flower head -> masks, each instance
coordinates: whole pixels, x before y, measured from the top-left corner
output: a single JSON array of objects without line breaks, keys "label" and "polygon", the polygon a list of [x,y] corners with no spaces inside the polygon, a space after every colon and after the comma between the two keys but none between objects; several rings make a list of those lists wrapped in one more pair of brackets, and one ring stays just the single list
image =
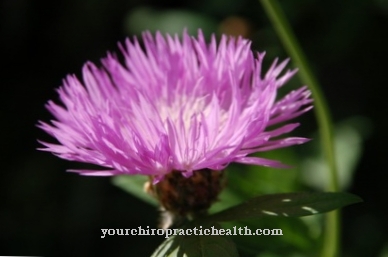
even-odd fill
[{"label": "flower head", "polygon": [[197,37],[191,37],[185,31],[181,39],[177,36],[143,33],[143,48],[135,37],[119,47],[125,59],[123,64],[116,55],[110,54],[104,59],[100,68],[89,62],[84,65],[82,72],[82,82],[74,75],[67,76],[58,92],[61,104],[48,101],[47,108],[56,118],[50,123],[41,122],[38,126],[58,140],[57,144],[41,142],[45,147],[43,150],[51,152],[64,159],[95,164],[106,167],[106,170],[72,170],[84,175],[104,175],[139,174],[152,176],[155,183],[172,171],[178,171],[189,178],[194,171],[205,169],[222,170],[231,162],[276,167],[284,167],[280,162],[252,156],[248,154],[304,143],[308,139],[296,137],[278,137],[295,129],[299,123],[282,124],[311,109],[310,91],[304,86],[277,100],[277,90],[292,77],[296,70],[288,70],[280,75],[289,60],[278,63],[276,59],[263,77],[261,70],[264,53],[253,53],[250,48],[250,41],[245,39],[222,36],[218,44],[214,36],[208,45],[200,30]]}]

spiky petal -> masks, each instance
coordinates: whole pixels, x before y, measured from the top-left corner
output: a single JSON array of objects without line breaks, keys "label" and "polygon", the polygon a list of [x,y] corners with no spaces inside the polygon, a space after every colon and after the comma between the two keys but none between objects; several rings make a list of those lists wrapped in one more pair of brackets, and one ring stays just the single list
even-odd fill
[{"label": "spiky petal", "polygon": [[[120,62],[115,55],[110,54],[102,61],[103,67],[98,67],[89,62],[84,65],[82,72],[83,77],[82,81],[73,75],[67,76],[58,92],[61,104],[48,101],[47,108],[56,118],[50,123],[41,122],[38,126],[58,140],[57,144],[40,142],[46,147],[40,150],[49,151],[64,159],[95,164],[106,167],[106,170],[72,170],[85,175],[101,175],[140,174],[153,176],[156,182],[172,171],[179,171],[188,178],[194,171],[203,169],[222,170],[231,162],[276,167],[284,167],[280,162],[256,157],[250,157],[249,154],[304,143],[308,139],[296,137],[279,137],[297,128],[298,123],[285,123],[312,108],[311,103],[310,92],[305,86],[291,92],[281,99],[277,99],[278,90],[295,74],[296,70],[289,70],[281,74],[288,61],[284,61],[279,64],[275,61],[264,76],[261,71],[264,53],[253,53],[250,48],[251,42],[245,39],[222,36],[218,44],[214,35],[207,45],[201,30],[195,38],[184,32],[181,39],[177,36],[143,33],[143,48],[135,37],[131,42],[128,38],[120,47],[125,63]],[[284,124],[273,129],[268,128],[278,124]]]}]

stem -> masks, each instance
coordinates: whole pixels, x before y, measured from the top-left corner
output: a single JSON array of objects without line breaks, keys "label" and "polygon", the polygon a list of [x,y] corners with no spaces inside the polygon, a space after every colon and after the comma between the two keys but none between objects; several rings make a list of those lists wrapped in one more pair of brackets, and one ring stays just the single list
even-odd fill
[{"label": "stem", "polygon": [[[305,56],[299,45],[287,20],[280,6],[276,0],[260,0],[264,8],[284,46],[288,53],[299,69],[298,73],[303,83],[307,84],[312,93],[314,100],[314,108],[319,129],[320,138],[322,143],[321,146],[328,164],[330,172],[330,179],[327,185],[327,191],[338,191],[338,182],[336,161],[334,147],[332,123],[327,103],[318,83],[309,67]],[[339,249],[340,229],[339,210],[326,214],[325,232],[323,242],[322,257],[333,257],[338,256]]]}]

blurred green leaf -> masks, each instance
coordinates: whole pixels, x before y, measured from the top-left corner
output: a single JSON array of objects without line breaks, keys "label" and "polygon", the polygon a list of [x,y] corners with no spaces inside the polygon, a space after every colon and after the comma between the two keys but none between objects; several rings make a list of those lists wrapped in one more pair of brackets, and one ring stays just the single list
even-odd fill
[{"label": "blurred green leaf", "polygon": [[182,238],[178,236],[172,236],[170,237],[164,241],[162,243],[155,251],[151,256],[152,257],[170,257],[179,256],[178,253],[180,241],[182,240]]},{"label": "blurred green leaf", "polygon": [[[219,201],[212,205],[209,213],[215,213],[239,204],[248,199],[258,195],[282,192],[289,192],[301,190],[298,178],[299,171],[295,168],[283,169],[276,169],[264,167],[233,164],[228,166],[227,171],[227,185],[219,197]],[[304,219],[283,219],[268,217],[247,221],[235,221],[222,224],[224,228],[247,226],[253,230],[261,228],[280,228],[285,232],[281,238],[277,237],[237,236],[231,236],[241,250],[250,253],[256,253],[261,251],[270,249],[275,252],[281,254],[288,254],[295,251],[311,252],[316,245],[318,236],[315,228],[306,223]],[[260,157],[280,160],[284,163],[298,168],[298,158],[293,148],[285,148],[263,153],[260,153]]]},{"label": "blurred green leaf", "polygon": [[298,167],[298,158],[291,147],[267,152],[263,152],[255,155],[264,158],[272,159],[276,160],[280,160],[284,163],[291,166],[291,168],[285,169],[277,169],[266,167],[250,165],[230,165],[228,168],[227,180],[231,182],[227,185],[231,190],[242,197],[243,200],[260,194],[269,194],[281,192],[289,192],[296,191],[300,189],[298,182],[298,170],[293,167]]},{"label": "blurred green leaf", "polygon": [[148,180],[149,179],[145,176],[135,175],[123,175],[119,176],[114,176],[112,179],[112,183],[116,186],[146,202],[152,205],[157,206],[158,206],[158,203],[156,199],[144,191],[144,185]]},{"label": "blurred green leaf", "polygon": [[[354,172],[362,153],[363,141],[367,138],[370,133],[371,127],[370,122],[368,119],[361,117],[352,117],[336,125],[334,133],[334,141],[337,157],[338,175],[339,185],[341,190],[346,190],[351,184]],[[319,138],[314,136],[317,140],[311,144],[313,155],[304,159],[301,164],[302,170],[302,179],[305,184],[319,190],[323,190],[327,184],[329,179],[329,173],[328,168],[319,145]]]},{"label": "blurred green leaf", "polygon": [[202,29],[205,35],[209,35],[217,30],[217,23],[209,17],[195,12],[184,10],[166,10],[160,11],[146,6],[142,6],[134,9],[127,15],[125,23],[126,31],[131,34],[140,34],[146,30],[153,32],[159,31],[163,33],[170,33],[172,34],[177,33],[181,34],[183,29],[187,29],[190,34],[197,34],[198,27]]},{"label": "blurred green leaf", "polygon": [[330,211],[348,205],[362,201],[360,197],[347,193],[320,192],[316,193],[304,193],[290,193],[266,195],[259,196],[249,200],[246,202],[223,211],[211,215],[205,218],[208,220],[220,222],[249,219],[260,218],[264,216],[273,216],[296,217],[306,216]]}]

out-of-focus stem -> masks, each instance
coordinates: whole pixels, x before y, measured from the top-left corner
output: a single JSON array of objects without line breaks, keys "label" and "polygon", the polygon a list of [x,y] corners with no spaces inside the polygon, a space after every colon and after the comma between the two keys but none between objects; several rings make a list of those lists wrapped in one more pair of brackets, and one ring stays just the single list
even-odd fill
[{"label": "out-of-focus stem", "polygon": [[[324,96],[316,79],[311,71],[304,54],[277,0],[260,0],[278,35],[288,53],[299,69],[298,73],[304,83],[307,84],[313,95],[314,101],[314,108],[316,115],[323,150],[330,172],[330,180],[327,186],[327,191],[338,191],[338,186],[337,169],[334,145],[332,124],[329,110]],[[335,257],[339,255],[340,229],[339,211],[333,211],[326,215],[325,231],[321,257]]]}]

